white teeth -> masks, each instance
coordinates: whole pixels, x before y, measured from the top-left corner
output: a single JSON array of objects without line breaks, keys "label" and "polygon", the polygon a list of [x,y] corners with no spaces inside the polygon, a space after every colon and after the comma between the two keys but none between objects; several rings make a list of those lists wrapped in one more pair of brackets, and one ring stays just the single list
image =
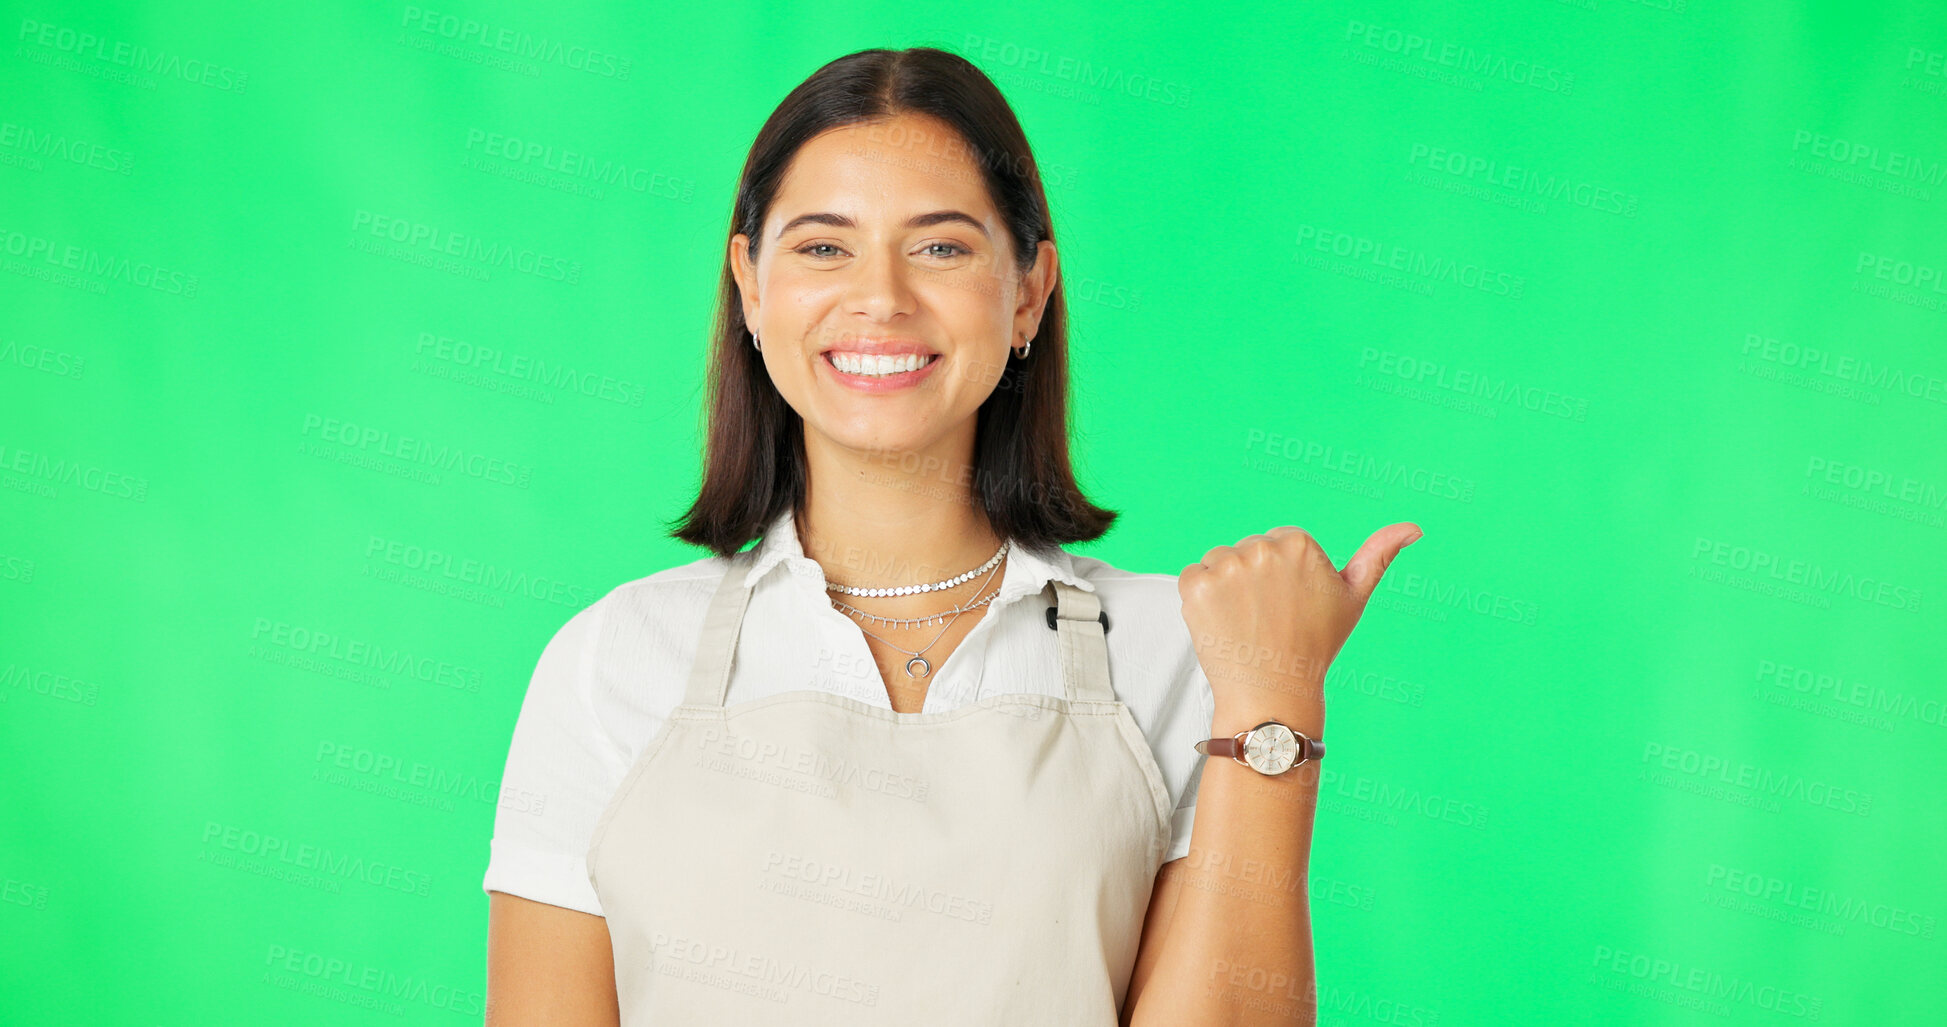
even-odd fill
[{"label": "white teeth", "polygon": [[864,376],[883,376],[915,370],[931,362],[935,357],[931,355],[912,354],[894,355],[870,355],[834,350],[828,354],[830,361],[837,369],[846,373]]}]

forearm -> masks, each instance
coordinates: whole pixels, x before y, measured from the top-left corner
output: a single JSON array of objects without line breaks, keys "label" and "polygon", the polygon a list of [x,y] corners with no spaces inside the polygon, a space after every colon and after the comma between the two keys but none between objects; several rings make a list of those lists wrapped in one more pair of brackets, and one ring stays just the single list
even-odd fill
[{"label": "forearm", "polygon": [[[1212,757],[1203,766],[1189,853],[1181,863],[1179,898],[1154,968],[1131,1014],[1132,1027],[1151,1025],[1218,1027],[1239,1025],[1316,1023],[1313,960],[1306,878],[1318,786],[1317,763],[1306,763],[1278,776],[1266,776],[1227,757]],[[1273,719],[1322,741],[1322,706],[1312,685],[1293,685],[1256,675],[1251,684],[1219,689],[1211,735],[1228,736]]]}]

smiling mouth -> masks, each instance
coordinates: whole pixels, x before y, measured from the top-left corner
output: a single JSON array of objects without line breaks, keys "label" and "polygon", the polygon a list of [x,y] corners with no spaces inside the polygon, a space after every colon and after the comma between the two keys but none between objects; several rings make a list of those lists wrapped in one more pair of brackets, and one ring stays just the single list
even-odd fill
[{"label": "smiling mouth", "polygon": [[939,358],[938,354],[916,354],[872,355],[833,350],[823,354],[823,359],[840,372],[861,377],[876,378],[906,373],[926,367]]}]

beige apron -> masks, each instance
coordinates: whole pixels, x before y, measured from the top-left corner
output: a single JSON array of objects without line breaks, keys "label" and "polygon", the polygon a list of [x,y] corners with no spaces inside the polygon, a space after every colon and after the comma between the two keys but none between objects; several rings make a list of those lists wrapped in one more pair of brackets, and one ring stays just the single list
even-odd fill
[{"label": "beige apron", "polygon": [[943,713],[899,713],[810,687],[724,707],[728,676],[750,590],[741,585],[754,550],[733,557],[705,616],[686,693],[608,801],[591,836],[587,874],[608,920],[623,1025],[700,1025],[1114,1025],[1131,976],[1148,899],[1170,836],[1170,798],[1147,743],[1126,707],[1113,697],[1097,596],[1055,580],[1040,595],[1057,606],[1064,696],[1002,693]]}]

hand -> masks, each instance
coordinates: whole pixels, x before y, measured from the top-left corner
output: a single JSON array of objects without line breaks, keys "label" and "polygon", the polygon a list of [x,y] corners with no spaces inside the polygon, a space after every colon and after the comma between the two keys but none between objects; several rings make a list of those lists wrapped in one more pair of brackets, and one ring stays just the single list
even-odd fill
[{"label": "hand", "polygon": [[1346,640],[1382,576],[1400,550],[1423,535],[1417,525],[1405,521],[1384,527],[1370,536],[1341,572],[1308,532],[1286,525],[1244,538],[1235,546],[1217,546],[1182,571],[1179,580],[1182,612],[1220,712],[1237,707],[1261,720],[1273,715],[1310,734],[1322,729],[1324,672]]}]

